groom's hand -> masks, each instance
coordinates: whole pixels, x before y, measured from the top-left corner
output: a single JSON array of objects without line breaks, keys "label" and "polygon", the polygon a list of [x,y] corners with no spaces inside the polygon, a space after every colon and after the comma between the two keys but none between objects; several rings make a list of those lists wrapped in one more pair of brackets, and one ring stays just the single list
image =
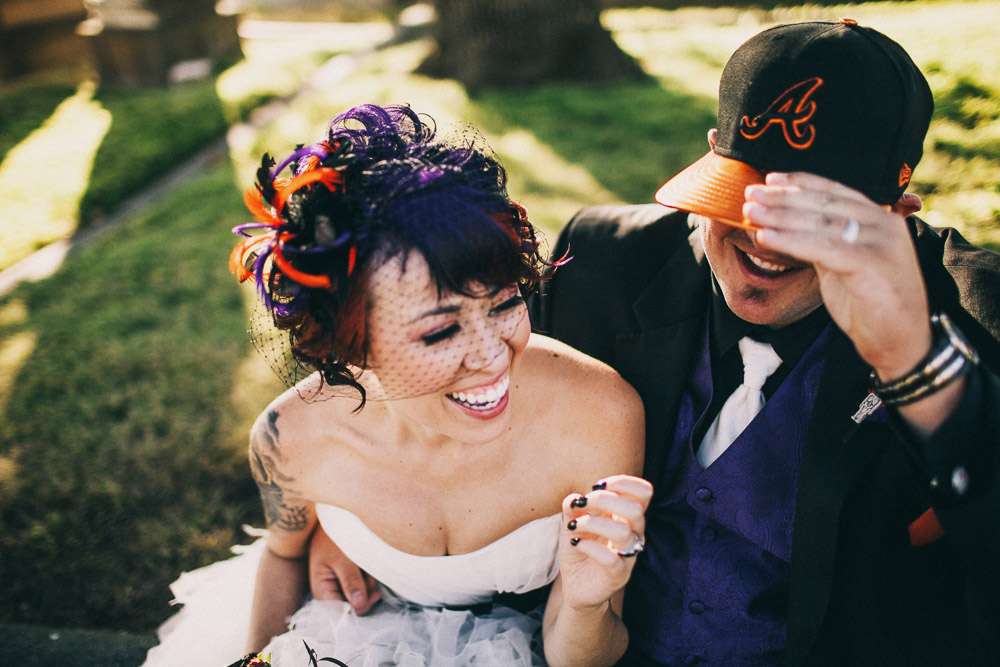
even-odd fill
[{"label": "groom's hand", "polygon": [[[916,250],[903,216],[920,208],[919,198],[904,195],[892,208],[876,204],[861,193],[835,181],[807,173],[769,173],[765,185],[748,186],[744,214],[758,229],[755,240],[758,245],[812,264],[817,275],[824,305],[840,329],[850,338],[861,358],[870,365],[882,381],[893,381],[905,375],[925,357],[932,345],[929,307]],[[955,409],[965,389],[964,377],[941,390],[898,409],[916,433],[926,436],[934,432]]]},{"label": "groom's hand", "polygon": [[381,599],[376,580],[356,566],[330,539],[320,526],[313,533],[309,548],[309,578],[310,590],[314,598],[321,600],[342,600],[348,602],[359,616],[365,614]]},{"label": "groom's hand", "polygon": [[748,187],[744,214],[760,229],[755,236],[758,245],[812,264],[818,277],[824,303],[832,318],[853,342],[858,353],[885,381],[907,374],[931,348],[930,316],[924,283],[913,242],[902,214],[911,210],[910,200],[903,198],[899,212],[874,203],[862,193],[829,179],[806,173],[770,173],[764,185]]}]

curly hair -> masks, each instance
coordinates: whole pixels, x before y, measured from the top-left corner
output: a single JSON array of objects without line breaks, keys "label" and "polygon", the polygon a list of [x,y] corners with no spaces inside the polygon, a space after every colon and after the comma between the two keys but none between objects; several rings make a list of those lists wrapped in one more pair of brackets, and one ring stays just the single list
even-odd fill
[{"label": "curly hair", "polygon": [[[450,292],[471,296],[470,285],[501,287],[516,282],[524,293],[533,290],[559,262],[549,263],[542,258],[536,233],[523,208],[508,197],[506,171],[481,140],[449,141],[439,140],[433,120],[404,106],[363,105],[351,109],[332,119],[325,142],[300,147],[274,170],[275,162],[265,153],[255,189],[248,192],[247,204],[259,222],[236,228],[247,237],[234,249],[231,264],[241,280],[253,276],[277,327],[288,332],[294,358],[308,369],[318,370],[327,385],[353,387],[360,395],[359,409],[365,404],[366,393],[352,369],[366,369],[368,358],[367,316],[369,308],[368,281],[373,271],[394,256],[405,260],[414,250],[424,256],[439,293]],[[267,235],[248,236],[246,227],[267,227]],[[293,179],[276,178],[285,165],[293,167]]]}]

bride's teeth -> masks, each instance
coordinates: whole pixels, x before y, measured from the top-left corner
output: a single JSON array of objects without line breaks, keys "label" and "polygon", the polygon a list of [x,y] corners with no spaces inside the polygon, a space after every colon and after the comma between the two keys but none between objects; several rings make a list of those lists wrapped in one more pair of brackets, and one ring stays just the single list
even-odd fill
[{"label": "bride's teeth", "polygon": [[494,408],[506,393],[509,385],[509,376],[506,375],[493,386],[485,389],[482,389],[476,394],[460,392],[452,392],[447,395],[453,399],[475,409],[485,410]]}]

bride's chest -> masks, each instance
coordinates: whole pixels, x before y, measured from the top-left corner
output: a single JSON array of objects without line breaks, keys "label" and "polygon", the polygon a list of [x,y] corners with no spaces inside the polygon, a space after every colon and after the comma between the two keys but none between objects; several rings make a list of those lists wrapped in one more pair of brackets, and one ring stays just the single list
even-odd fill
[{"label": "bride's chest", "polygon": [[376,536],[395,549],[416,556],[438,556],[471,553],[495,542],[530,522],[559,512],[563,492],[549,479],[547,483],[524,472],[502,470],[439,483],[418,474],[401,474],[388,470],[374,472],[359,470],[347,475],[339,474],[335,488],[328,487],[319,502],[335,505],[352,513]]}]

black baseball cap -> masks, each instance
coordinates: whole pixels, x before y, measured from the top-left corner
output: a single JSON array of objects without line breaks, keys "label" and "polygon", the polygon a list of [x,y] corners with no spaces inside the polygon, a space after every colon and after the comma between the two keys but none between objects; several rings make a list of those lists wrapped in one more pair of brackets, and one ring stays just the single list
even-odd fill
[{"label": "black baseball cap", "polygon": [[805,171],[830,178],[858,190],[879,204],[894,204],[905,190],[922,155],[922,146],[934,107],[928,82],[901,46],[884,35],[849,19],[816,21],[777,26],[755,36],[738,48],[726,65],[720,80],[717,142],[714,149],[665,183],[654,196],[658,203],[746,227],[742,212],[745,186],[763,182],[767,171]]}]

